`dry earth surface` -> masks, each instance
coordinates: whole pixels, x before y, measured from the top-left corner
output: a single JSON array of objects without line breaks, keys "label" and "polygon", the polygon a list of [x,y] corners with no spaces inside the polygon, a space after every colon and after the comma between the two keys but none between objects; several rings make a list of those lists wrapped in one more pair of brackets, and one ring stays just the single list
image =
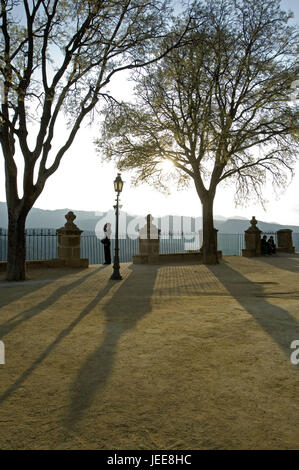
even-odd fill
[{"label": "dry earth surface", "polygon": [[26,282],[8,283],[1,272],[0,285],[0,339],[5,343],[6,363],[0,367],[0,449],[299,449],[299,404],[298,381],[299,367],[290,363],[291,342],[299,337],[299,255],[281,255],[251,259],[239,257],[225,257],[217,267],[193,264],[160,266],[121,264],[122,281],[110,281],[111,266],[93,266],[83,270],[61,269],[31,269]]}]

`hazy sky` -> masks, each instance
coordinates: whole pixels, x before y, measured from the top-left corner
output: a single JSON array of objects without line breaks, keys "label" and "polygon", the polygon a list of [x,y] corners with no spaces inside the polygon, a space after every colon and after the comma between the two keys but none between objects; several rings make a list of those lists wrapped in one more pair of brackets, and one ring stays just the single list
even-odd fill
[{"label": "hazy sky", "polygon": [[[115,195],[113,188],[113,180],[118,172],[112,163],[101,163],[92,141],[99,135],[97,127],[82,126],[71,148],[64,157],[60,166],[56,173],[49,178],[42,194],[36,202],[35,207],[46,209],[68,208],[74,210],[85,210],[104,211],[111,210],[114,203]],[[188,190],[180,191],[172,190],[170,195],[166,196],[147,186],[140,186],[134,189],[130,184],[130,172],[121,174],[125,184],[121,198],[122,210],[132,214],[141,215],[152,213],[155,217],[168,214],[190,216],[201,216],[201,204],[192,182]],[[250,218],[254,214],[258,220],[275,221],[285,224],[292,224],[299,225],[299,199],[298,195],[299,181],[299,164],[298,162],[296,175],[293,181],[280,197],[276,200],[271,187],[266,189],[268,201],[265,212],[260,205],[251,205],[247,207],[235,208],[233,197],[234,189],[219,186],[216,193],[214,214],[225,216],[233,216],[238,215]],[[124,77],[120,80],[111,83],[110,89],[123,99],[130,89]],[[292,10],[295,14],[295,20],[299,24],[299,0],[281,0],[282,8]],[[1,158],[0,177],[0,201],[6,201],[5,190],[3,157]],[[61,122],[61,132],[63,133],[63,122]]]}]

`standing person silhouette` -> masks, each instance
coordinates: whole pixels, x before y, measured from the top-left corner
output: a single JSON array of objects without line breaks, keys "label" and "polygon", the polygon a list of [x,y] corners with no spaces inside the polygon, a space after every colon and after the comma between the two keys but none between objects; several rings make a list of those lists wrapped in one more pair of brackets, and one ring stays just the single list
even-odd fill
[{"label": "standing person silhouette", "polygon": [[110,223],[106,223],[103,228],[105,236],[101,241],[102,244],[103,242],[104,248],[104,252],[105,260],[104,264],[107,265],[111,264],[111,256],[110,247],[111,243],[110,239],[111,235],[111,225]]}]

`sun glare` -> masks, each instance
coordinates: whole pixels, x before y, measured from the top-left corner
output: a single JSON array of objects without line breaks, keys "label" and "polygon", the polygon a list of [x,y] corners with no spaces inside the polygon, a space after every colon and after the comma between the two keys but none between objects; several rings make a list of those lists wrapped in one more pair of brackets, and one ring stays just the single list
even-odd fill
[{"label": "sun glare", "polygon": [[173,172],[173,171],[175,168],[175,167],[172,161],[168,160],[165,160],[159,164],[160,168],[164,171],[163,172],[167,174]]}]

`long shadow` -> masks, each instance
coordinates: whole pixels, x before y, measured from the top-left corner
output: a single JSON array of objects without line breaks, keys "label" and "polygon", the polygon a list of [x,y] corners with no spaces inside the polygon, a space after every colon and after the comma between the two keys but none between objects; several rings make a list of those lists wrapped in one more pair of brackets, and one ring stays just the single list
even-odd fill
[{"label": "long shadow", "polygon": [[[90,406],[96,394],[100,393],[109,377],[113,369],[119,339],[126,332],[131,329],[147,314],[151,312],[152,308],[151,298],[153,293],[153,288],[159,267],[145,271],[139,269],[140,267],[132,265],[130,268],[132,272],[122,284],[112,299],[104,308],[106,319],[106,329],[104,338],[95,351],[90,354],[78,372],[76,378],[71,386],[70,390],[71,400],[68,412],[63,425],[72,430],[82,418]],[[146,276],[146,287],[143,279],[142,288],[141,292],[138,281],[142,275]]]},{"label": "long shadow", "polygon": [[0,338],[3,339],[8,333],[21,324],[40,314],[44,310],[55,303],[60,297],[66,294],[71,290],[77,287],[84,282],[90,277],[94,275],[98,272],[103,269],[103,265],[101,267],[66,285],[62,285],[57,289],[47,298],[33,307],[28,308],[24,311],[17,314],[16,315],[0,325]]},{"label": "long shadow", "polygon": [[[286,310],[268,301],[267,297],[275,297],[275,293],[271,293],[265,294],[263,287],[260,283],[251,282],[239,272],[224,261],[221,261],[220,269],[215,266],[208,267],[231,294],[255,320],[258,325],[273,339],[290,361],[290,356],[292,352],[290,345],[294,339],[299,339],[299,325],[295,318]],[[256,298],[254,303],[252,298]],[[299,366],[295,367],[299,370]],[[241,287],[242,293],[240,291]]]},{"label": "long shadow", "polygon": [[[98,303],[108,292],[111,288],[113,284],[107,284],[105,288],[100,291],[95,297],[70,324],[70,325],[62,330],[57,337],[38,357],[22,374],[0,397],[0,404],[12,395],[25,381],[32,373],[49,355],[61,341],[67,337],[83,318],[87,316],[90,312]],[[100,270],[97,270],[92,273],[94,274]]]},{"label": "long shadow", "polygon": [[[299,254],[297,253],[293,254],[289,254],[289,255],[285,253],[282,254],[279,253],[271,255],[260,257],[262,258],[256,258],[260,261],[268,264],[275,267],[298,274],[299,274]],[[287,260],[289,261],[286,265],[285,262]]]},{"label": "long shadow", "polygon": [[[30,280],[14,282],[9,282],[4,279],[0,279],[0,309],[13,302],[29,294],[42,288],[47,284],[48,285],[60,278],[68,275],[63,271],[59,273],[58,270],[55,270],[55,277],[45,280]],[[2,295],[2,293],[5,289],[5,299]],[[53,273],[50,274],[53,276]]]}]

